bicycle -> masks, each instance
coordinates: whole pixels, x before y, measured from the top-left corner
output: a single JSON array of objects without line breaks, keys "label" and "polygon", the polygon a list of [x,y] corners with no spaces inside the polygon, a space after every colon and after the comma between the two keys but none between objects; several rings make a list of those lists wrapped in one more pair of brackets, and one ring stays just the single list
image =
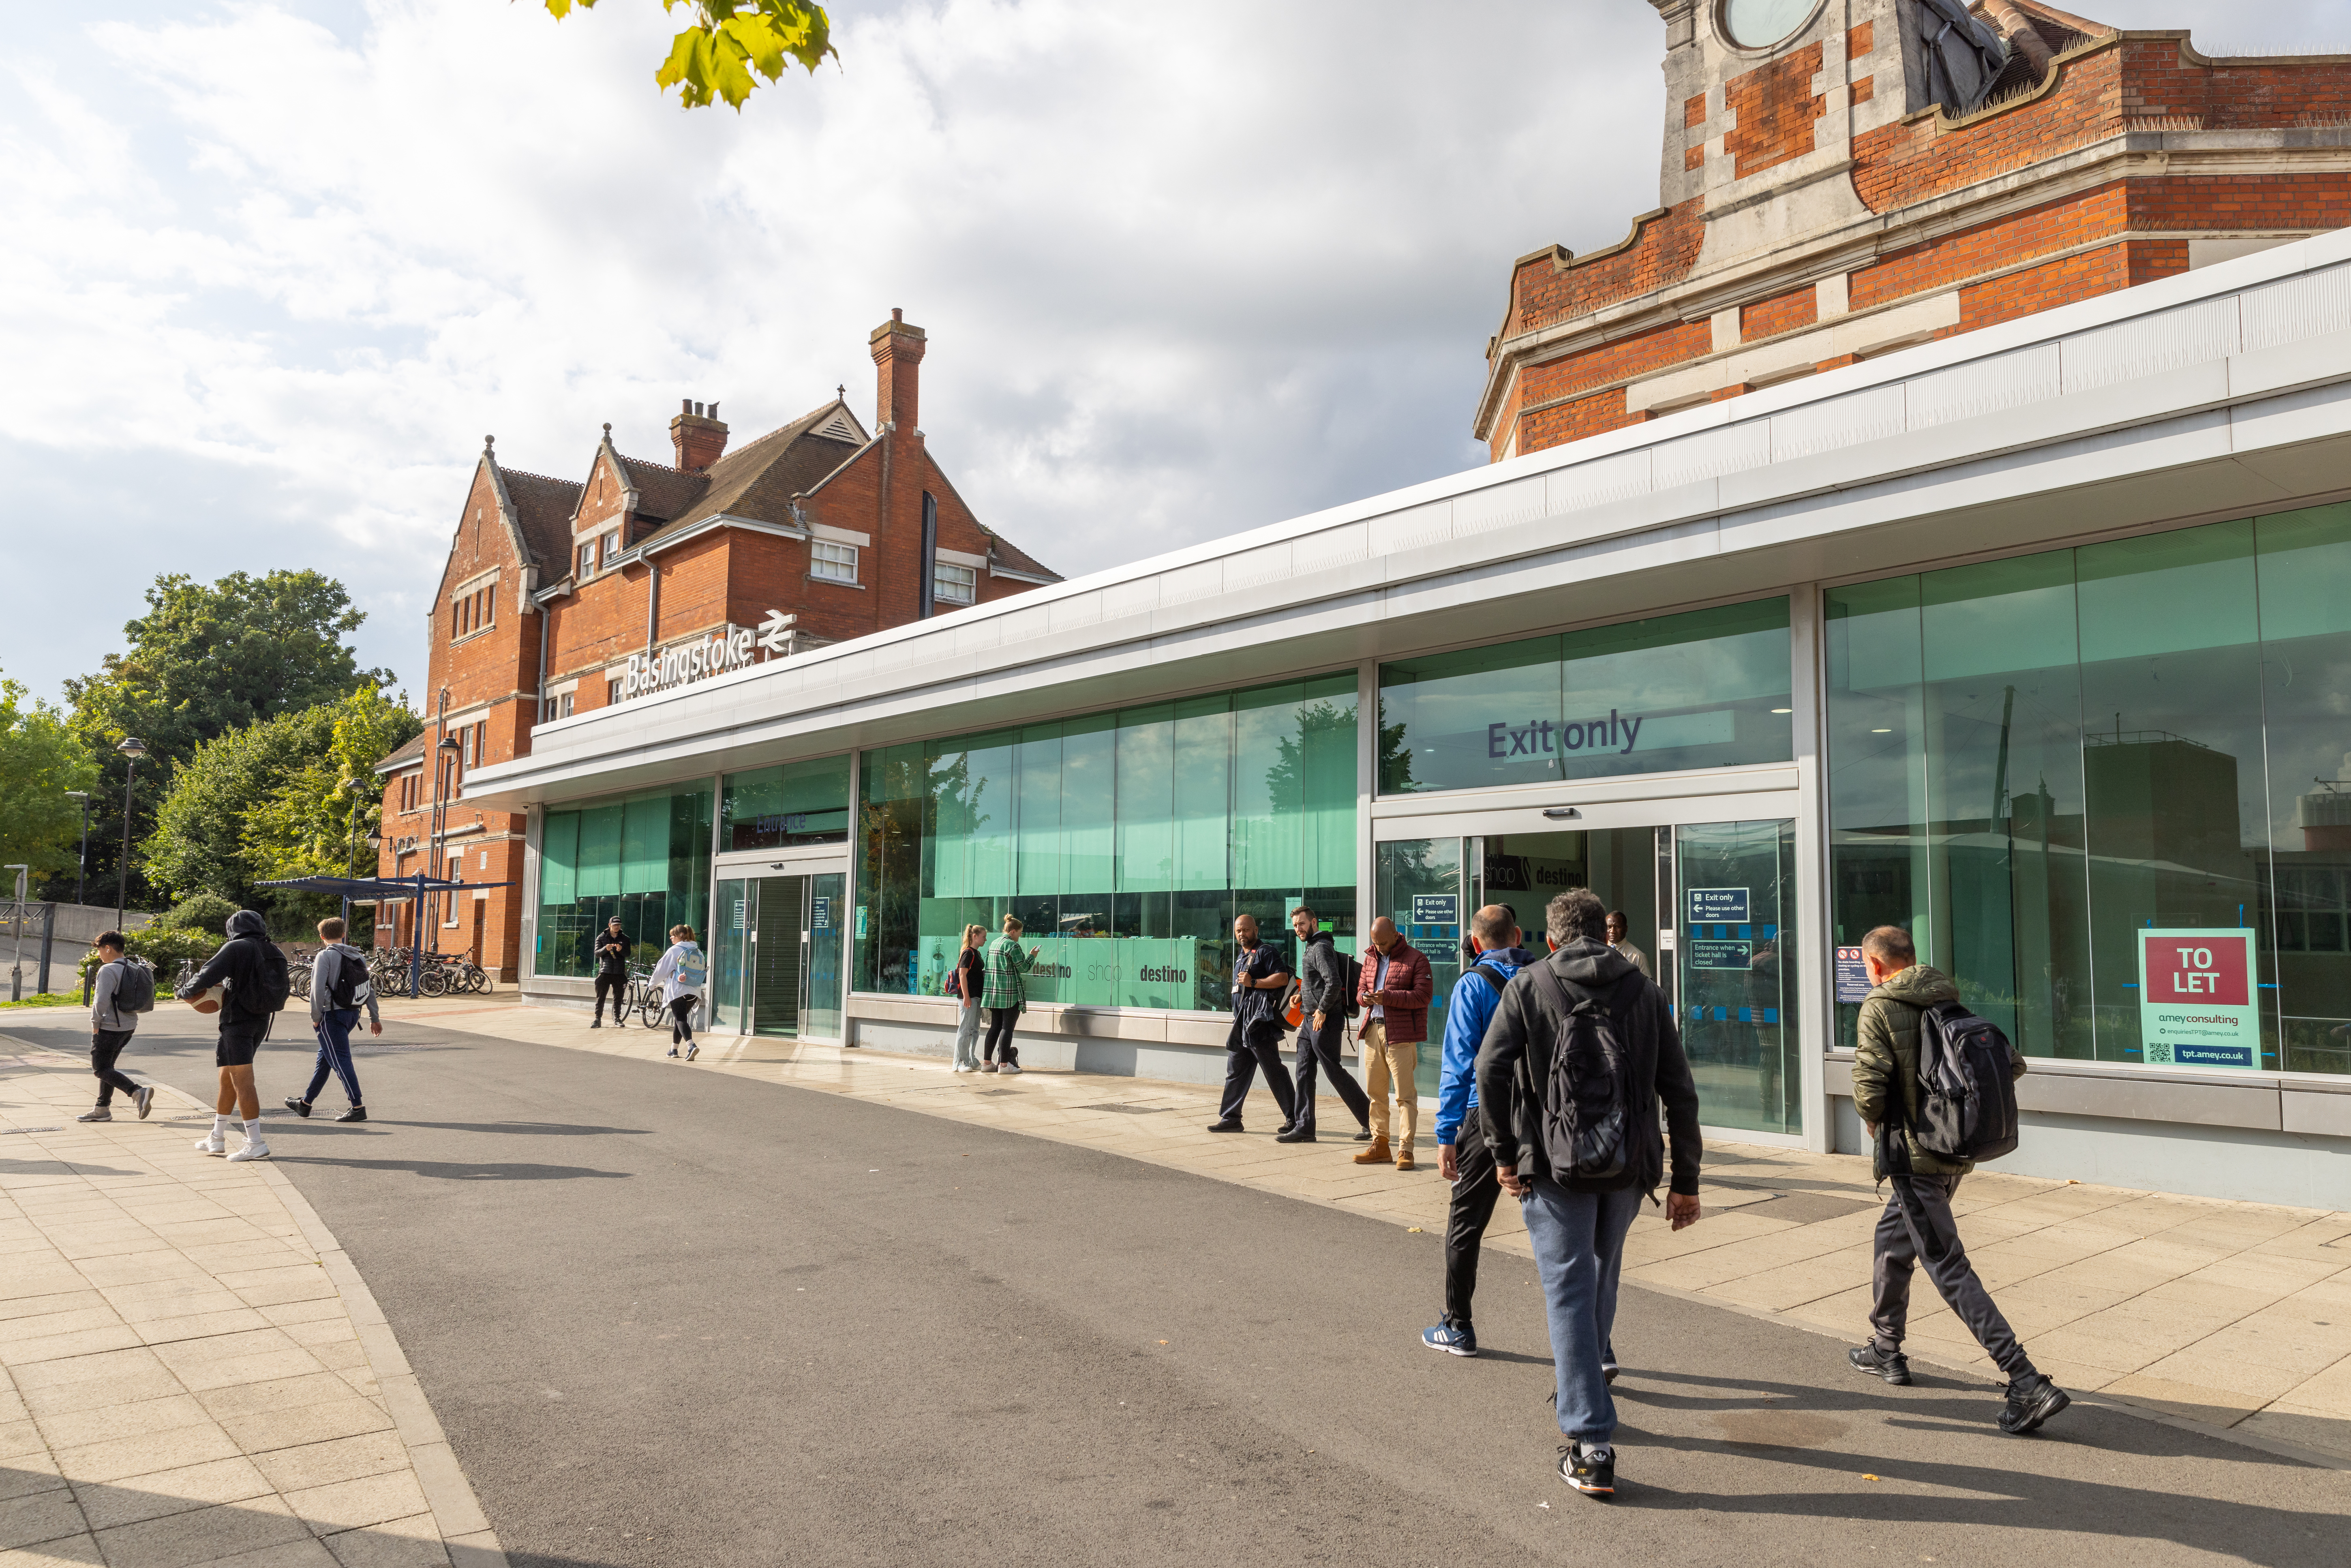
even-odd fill
[{"label": "bicycle", "polygon": [[[665,1027],[672,1021],[672,1015],[663,994],[664,988],[652,983],[650,969],[641,969],[632,966],[632,1004],[638,1009],[643,1025],[648,1029]],[[686,1016],[689,1029],[700,1029],[703,1002],[697,994]]]}]

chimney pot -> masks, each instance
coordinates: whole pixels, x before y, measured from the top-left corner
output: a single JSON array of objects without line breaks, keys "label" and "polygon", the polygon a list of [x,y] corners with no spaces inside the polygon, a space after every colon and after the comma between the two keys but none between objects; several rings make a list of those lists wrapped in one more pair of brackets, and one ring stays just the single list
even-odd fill
[{"label": "chimney pot", "polygon": [[903,323],[903,310],[899,308],[893,308],[892,316],[893,323]]},{"label": "chimney pot", "polygon": [[918,413],[918,368],[926,348],[926,338],[922,328],[904,322],[902,308],[893,308],[891,320],[876,328],[869,336],[869,348],[877,368],[877,425],[886,430],[916,428]]},{"label": "chimney pot", "polygon": [[707,413],[703,404],[684,399],[684,411],[670,422],[676,467],[686,472],[704,472],[725,454],[729,428],[713,417],[716,404],[711,404]]}]

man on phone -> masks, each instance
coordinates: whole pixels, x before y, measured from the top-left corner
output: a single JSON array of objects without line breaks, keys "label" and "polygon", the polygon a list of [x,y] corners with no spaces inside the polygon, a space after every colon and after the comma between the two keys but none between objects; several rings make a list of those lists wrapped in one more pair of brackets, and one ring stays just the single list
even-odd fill
[{"label": "man on phone", "polygon": [[611,995],[615,1027],[624,1027],[627,1000],[627,958],[631,946],[618,916],[613,916],[596,942],[595,954],[598,967],[595,980],[596,1011],[590,1029],[601,1028],[606,994]]}]

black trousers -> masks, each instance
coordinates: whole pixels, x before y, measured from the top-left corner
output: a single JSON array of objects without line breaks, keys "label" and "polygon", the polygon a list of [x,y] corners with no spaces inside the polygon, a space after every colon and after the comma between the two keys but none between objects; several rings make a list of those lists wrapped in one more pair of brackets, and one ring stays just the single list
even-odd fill
[{"label": "black trousers", "polygon": [[1318,1065],[1328,1073],[1332,1087],[1359,1124],[1368,1127],[1370,1113],[1368,1095],[1340,1061],[1339,1048],[1343,1036],[1343,1020],[1330,1017],[1323,1029],[1317,1031],[1310,1013],[1300,1029],[1295,1040],[1294,1114],[1297,1124],[1311,1131],[1315,1127]]},{"label": "black trousers", "polygon": [[608,992],[611,995],[614,1019],[616,1022],[625,1022],[626,993],[626,976],[609,976],[600,973],[595,978],[596,1019],[601,1021]]},{"label": "black trousers", "polygon": [[673,1043],[691,1043],[694,1040],[691,1019],[693,1011],[700,1000],[697,995],[690,993],[678,997],[668,1004],[673,1021]]},{"label": "black trousers", "polygon": [[1482,1238],[1489,1223],[1501,1190],[1492,1153],[1488,1145],[1475,1109],[1457,1133],[1456,1154],[1458,1174],[1451,1191],[1445,1242],[1445,1321],[1459,1328],[1472,1325],[1472,1301],[1477,1286]]},{"label": "black trousers", "polygon": [[1235,1017],[1228,1033],[1226,1084],[1221,1103],[1221,1115],[1226,1119],[1239,1119],[1248,1094],[1261,1066],[1285,1122],[1293,1121],[1298,1113],[1290,1076],[1282,1068],[1280,1051],[1282,1030],[1280,1019]]},{"label": "black trousers", "polygon": [[115,1068],[117,1060],[134,1037],[134,1030],[93,1030],[91,1053],[92,1070],[99,1082],[96,1103],[101,1107],[110,1104],[113,1092],[119,1088],[126,1093],[135,1094],[141,1086]]},{"label": "black trousers", "polygon": [[1017,1049],[1014,1042],[1014,1032],[1020,1012],[1019,1009],[990,1009],[982,1061],[1018,1065]]},{"label": "black trousers", "polygon": [[1916,1267],[1922,1260],[1939,1294],[1998,1366],[2013,1380],[2032,1375],[2033,1365],[1975,1272],[1958,1235],[1950,1202],[1962,1178],[1956,1175],[1893,1174],[1886,1178],[1893,1192],[1875,1233],[1873,1328],[1877,1347],[1886,1352],[1898,1351],[1904,1339],[1910,1290]]}]

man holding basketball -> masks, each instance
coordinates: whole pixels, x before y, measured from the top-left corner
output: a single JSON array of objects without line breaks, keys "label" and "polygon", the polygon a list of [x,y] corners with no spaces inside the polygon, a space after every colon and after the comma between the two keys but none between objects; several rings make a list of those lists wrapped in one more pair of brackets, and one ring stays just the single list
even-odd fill
[{"label": "man holding basketball", "polygon": [[243,910],[231,916],[226,925],[227,941],[176,996],[204,1011],[214,1011],[220,1023],[215,1061],[220,1072],[214,1129],[194,1145],[203,1153],[223,1155],[234,1112],[242,1121],[246,1143],[227,1159],[247,1161],[269,1157],[270,1150],[261,1135],[260,1110],[253,1067],[254,1058],[290,991],[286,957],[268,938],[265,918],[258,912]]}]

